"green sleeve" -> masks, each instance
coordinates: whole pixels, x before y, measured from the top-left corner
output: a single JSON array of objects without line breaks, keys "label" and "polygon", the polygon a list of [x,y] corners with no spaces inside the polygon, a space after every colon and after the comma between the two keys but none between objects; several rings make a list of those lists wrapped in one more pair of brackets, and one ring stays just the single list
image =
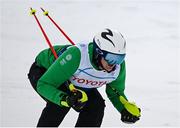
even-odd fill
[{"label": "green sleeve", "polygon": [[[55,58],[50,48],[49,48],[47,49],[46,49],[40,52],[38,55],[35,60],[38,66],[43,67],[47,69],[52,65],[53,62],[54,64]],[[57,46],[53,46],[53,47],[57,54],[64,48],[70,46],[68,45],[55,45]]]},{"label": "green sleeve", "polygon": [[70,46],[72,47],[67,48],[67,50],[60,56],[58,58],[48,69],[38,81],[37,86],[37,90],[39,94],[47,99],[52,102],[56,104],[61,106],[60,102],[62,97],[62,94],[66,94],[65,93],[57,89],[57,88],[70,78],[76,71],[79,66],[80,62],[81,56],[80,50],[76,47],[74,46]]},{"label": "green sleeve", "polygon": [[[108,97],[116,109],[120,112],[121,112],[121,111],[124,107],[122,103],[121,103],[119,99],[119,95],[120,95],[127,99],[124,93],[125,85],[126,70],[125,65],[125,60],[121,65],[120,74],[119,72],[118,78],[114,81],[106,85],[106,93]],[[116,92],[112,89],[114,89],[118,92]]]}]

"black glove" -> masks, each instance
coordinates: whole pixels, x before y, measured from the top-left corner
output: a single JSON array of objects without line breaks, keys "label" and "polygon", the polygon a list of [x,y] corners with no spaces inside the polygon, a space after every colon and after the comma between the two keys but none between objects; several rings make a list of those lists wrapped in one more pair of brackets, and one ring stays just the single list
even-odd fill
[{"label": "black glove", "polygon": [[73,108],[75,111],[80,112],[85,105],[87,103],[85,102],[78,101],[82,98],[82,93],[80,91],[76,90],[77,91],[70,92],[70,94],[69,95],[65,97],[65,100],[69,106]]},{"label": "black glove", "polygon": [[[128,124],[133,123],[134,123],[140,119],[140,117],[135,116],[130,113],[124,108],[121,112],[121,118],[122,122],[126,123],[130,123]],[[140,109],[139,110],[140,112]]]}]

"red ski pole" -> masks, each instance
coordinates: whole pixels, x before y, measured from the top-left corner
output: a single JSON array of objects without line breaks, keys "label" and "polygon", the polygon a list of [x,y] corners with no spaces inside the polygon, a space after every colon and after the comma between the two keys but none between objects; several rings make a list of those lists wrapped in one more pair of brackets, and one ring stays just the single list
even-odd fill
[{"label": "red ski pole", "polygon": [[45,16],[47,16],[58,29],[66,38],[72,45],[76,45],[75,44],[67,35],[59,26],[49,15],[47,10],[46,12],[42,7],[41,9],[44,13]]},{"label": "red ski pole", "polygon": [[33,15],[35,19],[38,24],[38,25],[40,28],[46,40],[46,41],[48,44],[55,58],[57,59],[58,57],[56,53],[56,52],[51,44],[51,43],[44,30],[38,19],[38,17],[37,19],[35,12],[36,14],[36,10],[35,10],[31,8],[30,7],[31,11],[31,13],[30,11],[31,15]]},{"label": "red ski pole", "polygon": [[[57,59],[58,57],[56,53],[56,52],[52,46],[50,41],[47,36],[44,30],[43,29],[43,28],[35,14],[36,12],[36,10],[35,10],[31,8],[30,7],[31,11],[30,13],[32,16],[33,14],[35,18],[38,24],[38,25],[40,28],[49,46],[55,58]],[[88,95],[84,94],[85,93],[80,90],[83,94],[83,98],[80,99],[82,100],[86,100],[84,101],[83,102],[87,101],[87,96]],[[76,89],[73,84],[70,84],[69,87],[70,91],[72,91]],[[70,38],[60,29],[63,33],[64,36],[74,45],[74,44]],[[58,26],[57,23],[56,25]]]}]

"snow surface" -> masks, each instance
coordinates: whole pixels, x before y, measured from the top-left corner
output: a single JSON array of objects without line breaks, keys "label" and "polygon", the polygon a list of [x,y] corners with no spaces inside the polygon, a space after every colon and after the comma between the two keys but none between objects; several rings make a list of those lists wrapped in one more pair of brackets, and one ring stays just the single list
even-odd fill
[{"label": "snow surface", "polygon": [[[118,30],[125,36],[127,43],[127,52],[126,63],[127,69],[126,90],[125,92],[130,101],[134,101],[142,108],[142,116],[140,121],[133,125],[128,125],[121,122],[120,115],[107,98],[104,87],[100,88],[99,90],[106,101],[106,110],[102,125],[104,127],[174,127],[180,127],[180,68],[179,21],[179,14],[178,10],[179,6],[179,1],[171,0],[44,0],[1,0],[0,3],[1,12],[0,17],[1,24],[0,51],[0,127],[9,127],[13,126],[20,127],[32,127],[36,126],[37,122],[45,103],[35,92],[32,88],[27,78],[27,74],[32,63],[36,55],[43,49],[48,47],[42,34],[35,21],[34,17],[29,15],[29,7],[37,8],[37,15],[40,20],[50,39],[53,44],[68,44],[68,41],[59,32],[47,18],[43,16],[39,7],[43,7],[48,10],[54,19],[76,43],[92,41],[94,34],[104,28],[113,28]],[[64,120],[61,126],[68,127],[74,126],[78,115],[75,111],[71,110]]]}]

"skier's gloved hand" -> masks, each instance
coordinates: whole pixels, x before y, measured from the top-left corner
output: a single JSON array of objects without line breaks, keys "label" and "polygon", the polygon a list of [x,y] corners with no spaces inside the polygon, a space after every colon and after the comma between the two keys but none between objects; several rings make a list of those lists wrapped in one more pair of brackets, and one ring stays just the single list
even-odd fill
[{"label": "skier's gloved hand", "polygon": [[[134,123],[140,119],[140,117],[133,115],[130,113],[124,108],[121,112],[121,118],[122,122],[132,124],[130,123]],[[139,107],[139,111],[142,111],[140,109]]]},{"label": "skier's gloved hand", "polygon": [[68,105],[74,109],[75,111],[80,112],[85,105],[86,103],[87,102],[83,102],[79,100],[82,99],[82,93],[81,92],[77,90],[78,91],[71,92],[69,96],[66,97],[66,101]]},{"label": "skier's gloved hand", "polygon": [[61,105],[68,107],[72,107],[75,111],[80,112],[85,105],[88,99],[87,94],[83,91],[79,89],[74,88],[74,86],[72,85],[70,85],[70,94],[65,96],[64,95],[61,101]]},{"label": "skier's gloved hand", "polygon": [[141,109],[135,104],[136,103],[130,102],[122,96],[119,97],[119,98],[121,102],[124,106],[124,108],[121,112],[121,120],[126,123],[134,123],[140,119],[141,113]]}]

